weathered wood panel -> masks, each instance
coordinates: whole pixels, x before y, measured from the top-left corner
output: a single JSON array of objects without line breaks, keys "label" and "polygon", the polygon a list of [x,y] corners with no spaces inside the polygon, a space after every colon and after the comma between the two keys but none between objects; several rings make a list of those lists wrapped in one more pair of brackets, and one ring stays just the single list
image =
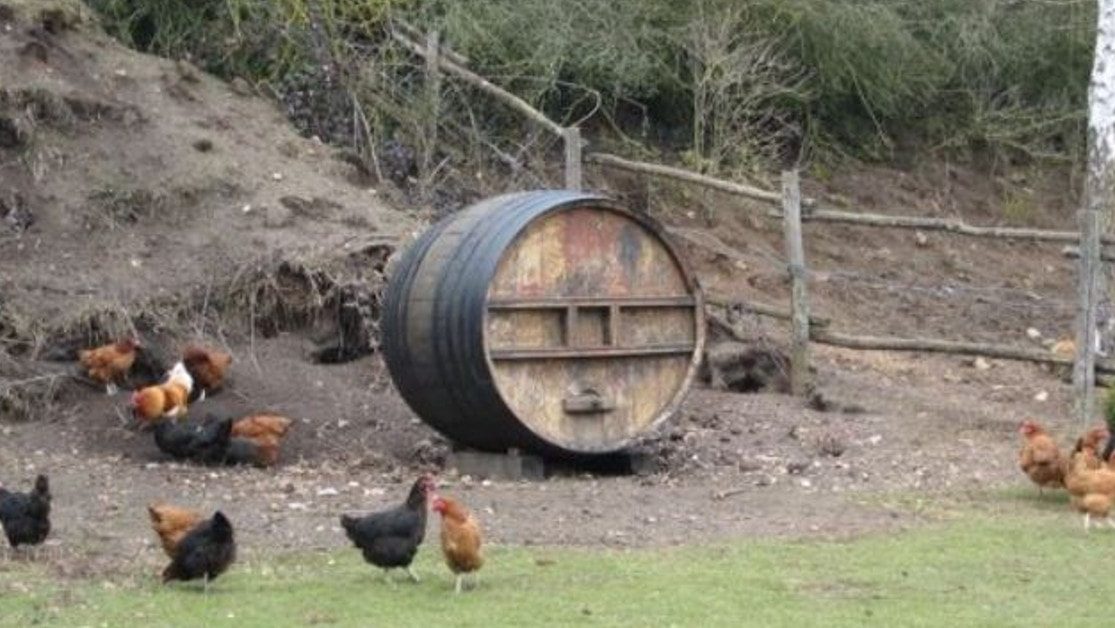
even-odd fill
[{"label": "weathered wood panel", "polygon": [[[535,432],[552,441],[579,449],[629,440],[656,420],[682,390],[696,346],[699,326],[696,303],[683,268],[658,235],[623,213],[587,206],[549,214],[526,228],[507,250],[489,290],[488,340],[494,381],[511,410]],[[563,334],[554,332],[554,321],[562,321]],[[509,323],[519,326],[513,333],[506,330]],[[513,324],[508,312],[518,312]]]}]

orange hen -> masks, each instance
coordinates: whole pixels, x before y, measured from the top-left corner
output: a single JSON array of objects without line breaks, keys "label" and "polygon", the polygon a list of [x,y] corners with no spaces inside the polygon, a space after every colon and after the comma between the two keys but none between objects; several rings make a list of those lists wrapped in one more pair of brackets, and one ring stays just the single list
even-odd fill
[{"label": "orange hen", "polygon": [[188,405],[188,398],[193,386],[193,380],[180,361],[171,369],[164,383],[146,387],[132,394],[131,405],[134,414],[143,424],[150,424],[157,421],[161,417],[180,417],[185,415]]},{"label": "orange hen", "polygon": [[1078,441],[1076,450],[1086,449],[1090,450],[1094,454],[1098,454],[1103,444],[1107,441],[1109,432],[1106,426],[1098,426],[1089,430],[1082,435]]},{"label": "orange hen", "polygon": [[232,361],[232,356],[228,353],[195,345],[185,347],[183,354],[183,363],[196,382],[202,394],[215,391],[222,387],[226,373]]},{"label": "orange hen", "polygon": [[1115,501],[1115,471],[1100,465],[1093,449],[1085,447],[1073,453],[1064,481],[1064,485],[1072,497],[1071,504],[1076,510],[1084,515],[1084,529],[1089,531],[1092,517],[1103,518],[1110,526],[1115,527],[1115,522],[1110,517],[1113,501]]},{"label": "orange hen", "polygon": [[269,414],[257,414],[244,417],[233,423],[231,436],[238,438],[243,438],[251,441],[256,445],[258,452],[258,463],[266,466],[272,466],[277,463],[282,443],[290,428],[292,421],[288,418],[279,415]]},{"label": "orange hen", "polygon": [[478,571],[484,565],[484,558],[481,551],[482,535],[478,521],[463,505],[451,498],[439,496],[434,499],[432,508],[441,515],[441,541],[444,557],[449,568],[456,575],[455,592],[461,593],[464,575]]},{"label": "orange hen", "polygon": [[1025,441],[1019,453],[1019,465],[1022,470],[1038,487],[1041,493],[1045,487],[1063,487],[1065,468],[1061,453],[1057,445],[1042,426],[1033,420],[1027,419],[1020,425],[1019,430]]},{"label": "orange hen", "polygon": [[159,537],[163,548],[168,557],[173,560],[176,556],[178,544],[202,519],[201,514],[195,511],[160,502],[151,504],[148,507],[152,528]]},{"label": "orange hen", "polygon": [[107,394],[111,395],[116,393],[117,389],[116,383],[128,373],[135,361],[137,349],[142,346],[135,338],[124,338],[114,343],[91,349],[78,351],[79,362],[88,376],[97,382],[105,385]]},{"label": "orange hen", "polygon": [[162,417],[179,417],[185,413],[187,406],[188,389],[177,383],[165,383],[143,388],[133,394],[131,403],[135,416],[145,423],[153,423]]}]

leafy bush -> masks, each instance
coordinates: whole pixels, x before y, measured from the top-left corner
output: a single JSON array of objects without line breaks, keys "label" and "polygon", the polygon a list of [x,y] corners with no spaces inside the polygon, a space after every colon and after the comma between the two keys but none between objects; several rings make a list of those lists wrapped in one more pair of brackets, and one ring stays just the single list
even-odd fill
[{"label": "leafy bush", "polygon": [[[188,56],[211,71],[280,85],[292,75],[316,72],[324,62],[354,64],[341,70],[348,81],[378,81],[350,91],[366,94],[366,106],[376,110],[377,93],[404,99],[420,79],[414,71],[368,72],[364,64],[390,61],[390,42],[383,27],[389,17],[402,17],[422,29],[437,28],[449,46],[468,57],[472,68],[565,121],[589,114],[602,115],[627,132],[661,130],[654,140],[665,139],[711,169],[749,167],[774,159],[777,146],[803,141],[820,154],[886,159],[896,150],[934,149],[991,151],[1011,157],[1073,159],[1080,153],[1095,22],[1094,2],[1083,0],[707,0],[470,0],[273,0],[90,0],[111,32],[138,48],[173,57]],[[475,98],[468,115],[500,110],[491,100]],[[394,111],[378,111],[390,124]],[[404,85],[384,85],[388,77]]]}]

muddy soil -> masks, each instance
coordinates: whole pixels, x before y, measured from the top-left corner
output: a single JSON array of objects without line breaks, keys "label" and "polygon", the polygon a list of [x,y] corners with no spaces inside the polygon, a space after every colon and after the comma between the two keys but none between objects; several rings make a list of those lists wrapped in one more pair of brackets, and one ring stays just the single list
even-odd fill
[{"label": "muddy soil", "polygon": [[[331,148],[295,133],[277,104],[242,84],[226,84],[188,65],[131,52],[105,37],[76,2],[52,2],[77,11],[63,30],[44,30],[34,2],[0,13],[8,28],[0,43],[0,326],[0,390],[26,378],[66,372],[73,364],[45,360],[51,334],[79,332],[91,339],[130,329],[155,300],[179,309],[178,315],[149,319],[144,327],[170,351],[188,339],[228,348],[236,358],[227,390],[193,407],[194,415],[275,411],[297,420],[278,468],[211,469],[169,462],[127,420],[126,395],[112,396],[64,378],[30,421],[0,416],[0,482],[22,488],[39,472],[50,473],[56,494],[51,563],[62,576],[114,572],[163,561],[147,525],[144,505],[154,499],[230,513],[247,553],[343,546],[337,516],[397,504],[418,472],[436,470],[446,492],[464,496],[495,543],[629,547],[716,541],[744,536],[845,536],[915,525],[934,517],[913,505],[923,495],[962,494],[1025,483],[1015,466],[1016,424],[1026,415],[1042,419],[1066,445],[1078,428],[1068,420],[1068,390],[1057,372],[1028,364],[943,356],[816,349],[815,362],[823,404],[774,393],[743,395],[696,388],[674,418],[637,446],[660,464],[642,476],[599,476],[567,469],[540,483],[491,482],[461,476],[443,465],[448,444],[411,413],[393,389],[377,353],[332,366],[316,362],[313,324],[263,327],[253,311],[210,317],[205,310],[210,290],[279,259],[352,262],[369,238],[400,245],[415,234],[430,211],[386,202],[381,188],[359,179]],[[841,331],[1039,344],[1067,335],[1072,325],[1072,265],[1055,246],[982,241],[951,235],[810,224],[805,233],[814,311]],[[720,298],[788,302],[779,224],[731,198],[640,183],[649,211],[670,226],[710,294]],[[966,171],[947,168],[912,174],[883,168],[850,168],[806,189],[809,194],[873,211],[962,217],[983,224],[1003,223],[1003,191]],[[1061,188],[1034,185],[1035,225],[1072,229],[1063,181]],[[784,346],[782,324],[745,315],[739,322],[758,345]],[[594,170],[591,184],[623,198],[630,183]],[[89,323],[108,310],[116,327]]]}]

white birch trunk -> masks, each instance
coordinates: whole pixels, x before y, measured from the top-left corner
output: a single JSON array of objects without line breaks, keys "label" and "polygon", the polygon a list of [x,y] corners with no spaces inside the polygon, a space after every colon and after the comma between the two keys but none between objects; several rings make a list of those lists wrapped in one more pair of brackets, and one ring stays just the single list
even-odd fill
[{"label": "white birch trunk", "polygon": [[1106,225],[1115,181],[1115,78],[1115,0],[1098,0],[1097,30],[1093,69],[1089,89],[1088,166],[1082,210],[1080,214],[1081,242],[1080,274],[1078,284],[1080,307],[1077,323],[1077,357],[1074,369],[1074,386],[1076,390],[1076,414],[1083,423],[1091,422],[1094,410],[1094,384],[1096,337],[1097,332],[1096,309],[1106,282],[1102,281],[1100,254],[1100,237]]}]

